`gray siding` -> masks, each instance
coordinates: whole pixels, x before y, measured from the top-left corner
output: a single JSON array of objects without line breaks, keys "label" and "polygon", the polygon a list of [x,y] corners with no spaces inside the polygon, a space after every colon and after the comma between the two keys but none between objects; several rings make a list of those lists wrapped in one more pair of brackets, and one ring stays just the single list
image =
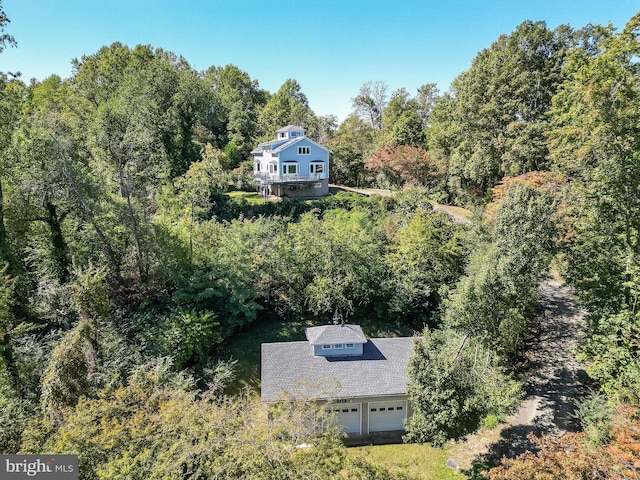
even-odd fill
[{"label": "gray siding", "polygon": [[314,356],[359,356],[363,354],[363,344],[355,343],[352,348],[347,348],[346,344],[342,344],[342,348],[338,349],[334,348],[334,345],[331,345],[332,348],[328,349],[324,349],[322,345],[314,345]]}]

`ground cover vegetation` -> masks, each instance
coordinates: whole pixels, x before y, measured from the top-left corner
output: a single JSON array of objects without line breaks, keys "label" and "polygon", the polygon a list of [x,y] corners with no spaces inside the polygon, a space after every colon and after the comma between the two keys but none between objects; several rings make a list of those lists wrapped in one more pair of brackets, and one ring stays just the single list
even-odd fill
[{"label": "ground cover vegetation", "polygon": [[[413,95],[403,89],[388,94],[384,81],[367,82],[353,97],[353,114],[338,125],[336,118],[315,116],[299,83],[290,78],[273,94],[233,64],[197,72],[179,55],[148,46],[128,47],[117,42],[73,61],[73,75],[26,83],[8,71],[0,75],[0,450],[4,453],[27,452],[80,453],[81,478],[402,478],[401,471],[344,449],[328,415],[313,404],[266,406],[257,401],[257,359],[252,338],[291,340],[308,326],[327,322],[336,310],[372,335],[420,335],[410,366],[410,395],[416,413],[407,425],[406,440],[442,445],[508,413],[522,395],[517,369],[537,300],[537,284],[553,261],[588,311],[588,332],[580,351],[600,392],[579,410],[586,432],[558,442],[541,439],[542,454],[508,462],[489,475],[507,479],[526,471],[530,478],[555,478],[578,463],[593,477],[634,478],[633,452],[638,448],[637,409],[640,404],[639,230],[640,212],[638,21],[634,16],[623,30],[598,26],[548,29],[543,22],[526,22],[481,52],[444,95],[428,82]],[[254,190],[249,150],[287,124],[303,125],[310,137],[332,149],[331,181],[349,186],[387,187],[396,192],[390,197],[367,197],[344,193],[313,201],[260,202],[246,193]],[[432,208],[434,200],[472,208],[476,213],[466,225]],[[0,50],[16,46],[0,4]],[[591,447],[598,455],[566,461],[567,443]]]}]

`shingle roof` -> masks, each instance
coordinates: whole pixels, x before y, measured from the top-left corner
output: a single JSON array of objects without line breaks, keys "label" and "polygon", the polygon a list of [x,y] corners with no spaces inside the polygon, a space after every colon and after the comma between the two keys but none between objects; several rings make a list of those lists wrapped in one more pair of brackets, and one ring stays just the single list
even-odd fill
[{"label": "shingle roof", "polygon": [[343,325],[327,325],[312,327],[306,329],[306,337],[311,345],[316,345],[342,343],[365,343],[367,340],[359,325],[341,324]]},{"label": "shingle roof", "polygon": [[305,137],[298,137],[289,140],[285,143],[274,148],[272,150],[273,153],[278,153],[296,143],[304,139],[304,140],[311,141]]},{"label": "shingle roof", "polygon": [[288,125],[280,129],[276,130],[276,133],[288,131],[303,131],[304,133],[305,129],[303,127],[292,125]]},{"label": "shingle roof", "polygon": [[263,151],[264,147],[271,146],[271,150],[274,151],[274,145],[276,150],[282,144],[288,143],[292,140],[286,139],[274,139],[269,141],[263,142],[257,145],[251,152],[253,154],[259,153]]},{"label": "shingle roof", "polygon": [[[271,153],[279,153],[283,150],[303,140],[309,143],[311,143],[324,150],[330,153],[330,150],[325,147],[305,136],[301,136],[288,139],[275,139],[258,144],[250,153],[255,154],[261,153],[264,149],[264,147],[271,146]],[[278,132],[286,129],[277,130]]]},{"label": "shingle roof", "polygon": [[263,401],[272,401],[280,399],[287,394],[294,397],[335,398],[346,398],[376,396],[398,395],[407,394],[407,367],[409,358],[413,350],[414,337],[370,339],[364,346],[363,355],[355,357],[322,357],[313,355],[313,346],[306,341],[262,344],[261,396]]}]

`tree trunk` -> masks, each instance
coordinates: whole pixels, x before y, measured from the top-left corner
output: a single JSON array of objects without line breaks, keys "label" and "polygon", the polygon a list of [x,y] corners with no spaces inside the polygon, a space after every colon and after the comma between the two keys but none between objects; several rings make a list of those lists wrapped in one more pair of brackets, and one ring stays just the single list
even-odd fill
[{"label": "tree trunk", "polygon": [[61,224],[62,220],[57,213],[56,206],[50,202],[46,202],[45,207],[47,214],[46,222],[49,227],[51,234],[51,238],[54,258],[56,263],[58,278],[61,284],[66,283],[69,279],[69,268],[71,264],[68,254],[68,248],[62,232]]},{"label": "tree trunk", "polygon": [[76,196],[88,221],[93,227],[98,237],[109,262],[117,279],[118,283],[122,283],[122,278],[120,269],[120,265],[117,259],[114,251],[109,241],[95,219],[92,211],[82,193],[77,186],[69,169],[66,157],[60,145],[55,137],[54,137],[60,157],[63,161],[63,173],[69,186]]},{"label": "tree trunk", "polygon": [[146,280],[148,273],[147,263],[145,260],[146,255],[145,254],[146,250],[139,226],[139,222],[134,210],[131,199],[130,190],[125,178],[124,165],[119,156],[118,158],[118,165],[120,188],[121,194],[126,200],[129,215],[136,245],[136,255],[135,255],[139,276],[142,281]]},{"label": "tree trunk", "polygon": [[4,223],[3,197],[2,186],[2,181],[0,178],[0,255],[3,259],[5,255],[6,245],[6,231]]}]

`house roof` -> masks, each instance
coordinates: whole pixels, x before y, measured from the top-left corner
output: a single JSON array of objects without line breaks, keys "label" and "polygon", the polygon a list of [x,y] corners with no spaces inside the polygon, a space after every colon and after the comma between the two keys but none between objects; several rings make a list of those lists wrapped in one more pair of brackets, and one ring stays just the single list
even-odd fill
[{"label": "house roof", "polygon": [[279,153],[290,146],[303,140],[307,141],[312,142],[311,140],[305,137],[297,137],[287,141],[287,142],[279,146],[272,150],[274,154],[275,153]]},{"label": "house roof", "polygon": [[359,325],[341,324],[343,325],[327,325],[312,327],[306,329],[306,335],[307,339],[311,345],[333,344],[340,343],[365,343],[367,339]]},{"label": "house roof", "polygon": [[[270,146],[272,153],[279,153],[283,150],[303,140],[309,142],[330,153],[330,150],[316,142],[305,136],[299,136],[288,139],[282,139],[278,138],[258,144],[251,152],[253,154],[258,154],[263,152],[265,148],[264,147]],[[290,125],[276,131],[276,133],[287,131],[306,131],[301,127]]]},{"label": "house roof", "polygon": [[269,141],[258,144],[251,152],[252,154],[261,153],[264,149],[264,147],[269,146],[273,147],[274,146],[278,147],[276,146],[283,144],[291,142],[291,140],[287,139],[274,139]]},{"label": "house roof", "polygon": [[276,133],[284,132],[289,131],[303,131],[304,133],[305,129],[303,127],[292,125],[288,125],[280,129],[276,130]]},{"label": "house roof", "polygon": [[409,358],[413,350],[414,337],[369,339],[363,346],[363,355],[359,356],[326,357],[314,356],[313,347],[308,341],[262,344],[261,396],[263,401],[273,401],[281,399],[286,395],[297,397],[311,397],[320,399],[366,397],[402,395],[407,393],[407,367]]}]

